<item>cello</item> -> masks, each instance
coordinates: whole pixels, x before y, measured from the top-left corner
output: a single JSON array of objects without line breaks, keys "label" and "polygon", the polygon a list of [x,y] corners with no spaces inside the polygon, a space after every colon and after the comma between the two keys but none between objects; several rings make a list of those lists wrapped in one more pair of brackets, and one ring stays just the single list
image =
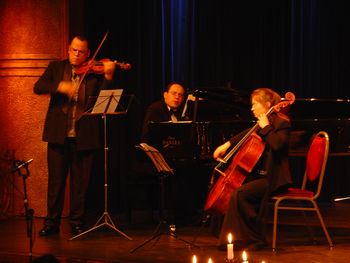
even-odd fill
[{"label": "cello", "polygon": [[[259,127],[258,123],[248,130],[248,131],[244,136],[229,152],[225,157],[219,160],[219,162],[214,169],[211,183],[211,187],[203,210],[208,213],[222,215],[226,213],[231,195],[233,191],[242,185],[247,175],[251,173],[254,167],[260,158],[265,148],[265,144],[256,132]],[[287,92],[285,95],[285,99],[270,108],[266,114],[266,116],[270,116],[273,112],[277,112],[295,102],[295,95],[291,92]],[[216,171],[219,175],[219,176],[215,184],[213,183]],[[227,167],[227,164],[231,158],[232,160]]]}]

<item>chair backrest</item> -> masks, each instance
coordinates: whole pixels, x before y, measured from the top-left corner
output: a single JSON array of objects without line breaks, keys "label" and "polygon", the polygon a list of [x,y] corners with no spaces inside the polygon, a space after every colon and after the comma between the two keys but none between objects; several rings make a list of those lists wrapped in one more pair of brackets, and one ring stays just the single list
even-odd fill
[{"label": "chair backrest", "polygon": [[322,186],[325,172],[326,164],[328,159],[329,145],[329,137],[327,133],[328,132],[320,131],[313,138],[309,147],[306,159],[306,165],[305,172],[302,185],[302,189],[305,189],[308,183],[313,182],[317,182],[316,190],[314,194],[314,198],[318,197],[321,191]]},{"label": "chair backrest", "polygon": [[157,172],[161,174],[166,175],[174,174],[174,172],[173,170],[168,164],[165,160],[162,154],[155,148],[151,146],[146,143],[141,143],[135,146],[137,147],[144,151],[146,154],[150,159],[154,165],[157,170]]}]

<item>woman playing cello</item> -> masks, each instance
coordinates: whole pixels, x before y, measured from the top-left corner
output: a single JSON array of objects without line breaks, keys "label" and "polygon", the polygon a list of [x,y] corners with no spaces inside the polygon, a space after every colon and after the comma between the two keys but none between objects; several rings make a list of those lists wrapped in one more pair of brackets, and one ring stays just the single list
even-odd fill
[{"label": "woman playing cello", "polygon": [[[281,102],[281,97],[274,91],[268,88],[258,88],[251,93],[251,110],[257,120],[257,129],[255,133],[260,137],[265,146],[261,155],[251,172],[244,180],[241,186],[234,190],[229,198],[229,203],[220,232],[219,241],[219,249],[226,249],[227,239],[228,234],[231,232],[234,238],[235,249],[240,250],[240,249],[257,250],[263,248],[266,244],[263,228],[262,219],[267,206],[268,198],[271,194],[284,189],[292,183],[289,167],[288,158],[288,143],[291,124],[288,117],[284,114],[280,112],[272,112],[271,115],[269,109]],[[221,159],[228,149],[233,146],[242,139],[247,131],[243,131],[220,146],[214,151],[213,155],[214,159]]]}]

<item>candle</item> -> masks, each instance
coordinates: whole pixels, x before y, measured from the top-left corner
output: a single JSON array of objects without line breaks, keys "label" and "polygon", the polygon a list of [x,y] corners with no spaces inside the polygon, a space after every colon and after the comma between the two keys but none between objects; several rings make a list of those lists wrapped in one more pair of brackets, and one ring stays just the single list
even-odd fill
[{"label": "candle", "polygon": [[212,259],[210,257],[208,260],[208,263],[213,263]]},{"label": "candle", "polygon": [[192,263],[197,263],[197,259],[196,255],[193,255],[192,259]]},{"label": "candle", "polygon": [[229,260],[233,260],[234,258],[234,251],[232,241],[233,237],[232,239],[232,235],[230,232],[228,235],[227,253],[227,259]]},{"label": "candle", "polygon": [[242,263],[249,263],[247,259],[248,257],[247,253],[245,252],[247,251],[243,251],[242,253],[242,257],[243,261]]}]

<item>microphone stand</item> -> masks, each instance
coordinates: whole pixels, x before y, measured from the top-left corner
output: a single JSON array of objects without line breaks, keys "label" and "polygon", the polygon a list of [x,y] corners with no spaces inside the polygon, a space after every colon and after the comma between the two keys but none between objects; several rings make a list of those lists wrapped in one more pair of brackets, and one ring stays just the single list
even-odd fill
[{"label": "microphone stand", "polygon": [[[29,262],[32,262],[32,258],[33,240],[33,220],[34,210],[31,208],[29,206],[27,195],[26,179],[29,177],[30,173],[28,167],[29,163],[33,160],[32,159],[26,162],[20,162],[17,166],[16,164],[14,170],[18,172],[18,175],[22,177],[23,181],[24,195],[24,200],[25,216],[26,222],[27,236],[29,239]],[[22,174],[21,170],[23,169],[21,168],[25,169],[25,173]]]}]

